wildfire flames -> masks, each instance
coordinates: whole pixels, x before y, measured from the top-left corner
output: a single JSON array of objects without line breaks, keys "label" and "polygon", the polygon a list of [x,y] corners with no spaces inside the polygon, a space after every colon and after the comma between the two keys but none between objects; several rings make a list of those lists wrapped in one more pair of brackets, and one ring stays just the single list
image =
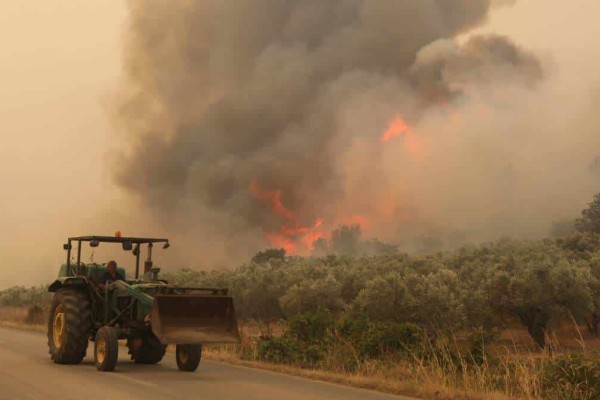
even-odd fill
[{"label": "wildfire flames", "polygon": [[[294,254],[313,250],[314,243],[317,239],[329,237],[322,218],[318,218],[312,225],[304,225],[293,211],[286,207],[282,200],[282,193],[281,189],[267,190],[261,187],[254,178],[249,184],[249,192],[252,197],[269,207],[270,210],[284,221],[278,231],[265,232],[266,239],[272,246],[285,249],[287,254]],[[398,136],[404,136],[403,147],[419,162],[422,158],[422,141],[405,121],[399,113],[389,124],[387,130],[378,138],[382,142],[387,142]],[[335,221],[329,221],[328,226],[337,226],[331,222],[336,222],[346,225],[360,225],[362,229],[369,229],[371,222],[370,218],[361,214],[350,214],[350,216],[342,217]],[[382,205],[374,213],[383,215],[387,218],[395,212],[395,202],[388,205]]]},{"label": "wildfire flames", "polygon": [[388,142],[393,138],[399,136],[404,136],[404,146],[409,153],[419,161],[422,161],[423,156],[422,151],[423,144],[421,139],[415,133],[411,127],[407,124],[400,114],[397,114],[389,124],[387,130],[381,135],[379,140],[382,142]]},{"label": "wildfire flames", "polygon": [[388,141],[394,137],[399,136],[404,134],[408,134],[412,133],[412,130],[400,115],[398,114],[390,123],[386,131],[380,136],[380,141],[384,142]]},{"label": "wildfire flames", "polygon": [[283,204],[281,197],[282,193],[281,190],[276,190],[270,191],[262,189],[256,181],[252,180],[249,187],[249,191],[252,196],[258,200],[268,205],[273,212],[282,217],[285,221],[284,225],[277,231],[266,233],[266,238],[273,246],[285,249],[288,254],[295,254],[300,250],[298,246],[303,245],[302,250],[312,250],[315,240],[326,236],[322,230],[323,220],[318,218],[312,226],[303,226],[297,216]]}]

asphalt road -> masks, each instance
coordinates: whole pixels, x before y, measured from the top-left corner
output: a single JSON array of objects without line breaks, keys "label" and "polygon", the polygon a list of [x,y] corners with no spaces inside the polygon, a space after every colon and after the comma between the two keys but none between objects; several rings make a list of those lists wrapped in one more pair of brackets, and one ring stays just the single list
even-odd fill
[{"label": "asphalt road", "polygon": [[113,373],[103,373],[96,370],[93,362],[92,343],[88,349],[88,357],[79,365],[57,365],[50,361],[44,334],[4,328],[0,328],[0,400],[36,399],[51,400],[81,399],[88,400],[102,399],[121,400],[136,399],[153,400],[177,399],[228,400],[275,399],[306,400],[310,399],[379,400],[411,400],[406,397],[396,396],[320,382],[266,371],[203,360],[198,370],[192,373],[178,371],[173,354],[167,354],[159,365],[137,365],[130,361],[125,348],[120,348],[119,363]]}]

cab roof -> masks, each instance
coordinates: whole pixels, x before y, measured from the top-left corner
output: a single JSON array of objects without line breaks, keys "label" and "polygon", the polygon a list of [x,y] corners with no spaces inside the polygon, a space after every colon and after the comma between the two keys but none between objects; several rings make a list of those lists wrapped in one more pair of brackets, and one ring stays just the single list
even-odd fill
[{"label": "cab roof", "polygon": [[128,237],[106,236],[81,236],[77,237],[71,237],[67,239],[70,241],[95,241],[109,243],[122,243],[129,242],[133,244],[159,243],[167,243],[170,241],[165,238],[150,238]]}]

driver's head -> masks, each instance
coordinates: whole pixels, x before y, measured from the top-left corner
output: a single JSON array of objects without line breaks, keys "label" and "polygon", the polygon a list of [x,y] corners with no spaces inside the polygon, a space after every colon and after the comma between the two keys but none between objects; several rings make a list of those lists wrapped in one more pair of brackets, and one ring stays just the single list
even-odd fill
[{"label": "driver's head", "polygon": [[116,273],[117,265],[115,261],[113,260],[112,260],[107,263],[106,267],[109,273],[114,275]]}]

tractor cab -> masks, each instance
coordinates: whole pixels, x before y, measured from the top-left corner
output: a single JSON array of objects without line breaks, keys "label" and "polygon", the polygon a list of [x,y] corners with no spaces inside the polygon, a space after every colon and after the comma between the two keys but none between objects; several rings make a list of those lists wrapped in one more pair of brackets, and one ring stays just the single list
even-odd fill
[{"label": "tractor cab", "polygon": [[[132,280],[157,281],[160,268],[153,267],[152,252],[155,244],[161,244],[163,249],[168,249],[170,246],[169,240],[162,238],[150,238],[122,237],[118,231],[114,236],[90,236],[72,237],[62,246],[67,252],[67,259],[60,276],[87,276],[93,281],[97,281],[107,268],[103,265],[95,264],[83,264],[81,261],[82,244],[87,243],[93,248],[98,247],[101,243],[120,244],[124,251],[131,251],[135,258],[135,274]],[[140,278],[140,263],[141,253],[144,247],[146,248],[146,259],[144,260],[142,276]],[[76,250],[76,262],[72,265],[72,259],[73,243],[77,243]],[[125,270],[121,268],[117,270],[124,278],[126,275]]]}]

